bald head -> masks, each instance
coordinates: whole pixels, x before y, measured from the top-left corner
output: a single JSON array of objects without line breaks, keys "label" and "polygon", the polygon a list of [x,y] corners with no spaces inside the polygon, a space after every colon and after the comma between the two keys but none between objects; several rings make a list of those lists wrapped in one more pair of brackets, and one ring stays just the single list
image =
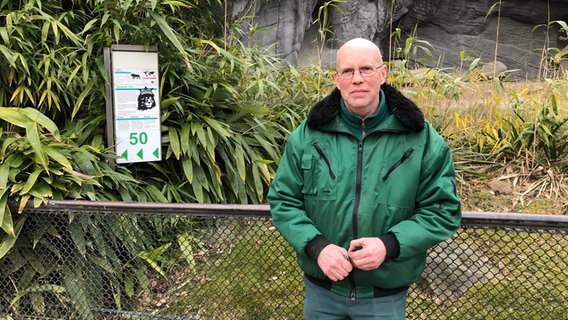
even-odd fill
[{"label": "bald head", "polygon": [[373,54],[373,60],[375,58],[378,63],[382,63],[382,55],[377,45],[371,41],[363,38],[355,38],[346,42],[338,49],[336,57],[336,65],[339,66],[341,65],[341,60],[346,56],[356,55],[359,52],[365,52]]}]

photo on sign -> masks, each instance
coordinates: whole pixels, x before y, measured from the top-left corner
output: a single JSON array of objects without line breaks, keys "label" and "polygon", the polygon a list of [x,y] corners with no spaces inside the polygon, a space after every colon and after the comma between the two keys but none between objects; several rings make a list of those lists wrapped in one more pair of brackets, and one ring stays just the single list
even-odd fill
[{"label": "photo on sign", "polygon": [[153,88],[148,89],[148,87],[143,88],[145,89],[139,89],[140,92],[137,99],[138,103],[138,107],[137,109],[141,111],[149,110],[155,107],[156,107],[156,102],[155,97],[153,92]]}]

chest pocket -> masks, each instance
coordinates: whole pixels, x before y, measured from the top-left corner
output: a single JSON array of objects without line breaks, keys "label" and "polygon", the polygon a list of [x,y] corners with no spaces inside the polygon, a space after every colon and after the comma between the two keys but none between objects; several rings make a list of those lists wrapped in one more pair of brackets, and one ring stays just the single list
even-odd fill
[{"label": "chest pocket", "polygon": [[304,182],[302,191],[306,200],[334,200],[336,197],[336,186],[335,182],[336,178],[331,168],[331,164],[327,158],[324,160],[318,153],[312,154],[307,152],[302,158],[301,168],[303,173]]}]

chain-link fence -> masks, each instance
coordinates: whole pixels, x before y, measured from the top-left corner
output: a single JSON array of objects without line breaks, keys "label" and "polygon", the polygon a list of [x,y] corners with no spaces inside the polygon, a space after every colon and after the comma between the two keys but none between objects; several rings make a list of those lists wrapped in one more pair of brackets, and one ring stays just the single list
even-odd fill
[{"label": "chain-link fence", "polygon": [[[301,273],[296,264],[295,254],[271,223],[267,206],[143,204],[56,201],[38,208],[26,208],[15,223],[15,230],[21,229],[20,236],[0,262],[0,319],[301,319],[303,288]],[[419,282],[409,289],[407,319],[568,319],[568,216],[558,216],[464,213],[461,229],[449,240],[432,249],[429,255],[427,268]],[[9,242],[5,237],[2,246]]]}]

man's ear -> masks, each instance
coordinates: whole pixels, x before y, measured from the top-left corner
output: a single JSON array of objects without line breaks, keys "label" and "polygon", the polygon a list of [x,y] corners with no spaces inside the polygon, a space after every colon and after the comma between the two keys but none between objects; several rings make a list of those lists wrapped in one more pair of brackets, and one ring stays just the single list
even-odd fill
[{"label": "man's ear", "polygon": [[381,85],[385,84],[388,76],[388,66],[384,64],[380,71],[381,73],[381,78],[383,79],[381,83]]},{"label": "man's ear", "polygon": [[334,81],[337,88],[342,89],[339,86],[339,79],[336,71],[335,73],[334,71],[333,75]]}]

